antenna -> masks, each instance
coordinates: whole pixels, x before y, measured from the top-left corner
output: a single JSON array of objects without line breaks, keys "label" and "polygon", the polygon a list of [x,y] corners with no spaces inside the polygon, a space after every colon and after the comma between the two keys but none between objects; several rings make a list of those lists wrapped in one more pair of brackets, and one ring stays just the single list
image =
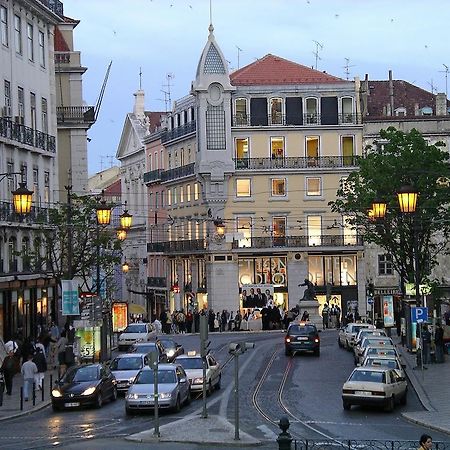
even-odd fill
[{"label": "antenna", "polygon": [[433,95],[436,91],[437,90],[434,84],[433,79],[431,79],[431,82],[427,82],[428,86],[429,85],[431,89],[431,92]]},{"label": "antenna", "polygon": [[313,51],[313,55],[315,56],[315,68],[317,71],[318,65],[318,60],[322,60],[321,59],[319,55],[319,51],[323,50],[323,44],[315,40],[312,41],[315,43],[316,47],[315,51]]},{"label": "antenna", "polygon": [[210,0],[209,4],[210,20],[210,24],[211,26],[213,22],[212,19],[212,0]]},{"label": "antenna", "polygon": [[143,89],[142,88],[142,69],[140,66],[139,79],[139,90]]},{"label": "antenna", "polygon": [[108,155],[107,154],[106,159],[109,160],[109,166],[111,169],[114,165],[114,160],[116,158],[112,155]]},{"label": "antenna", "polygon": [[344,68],[344,72],[346,75],[346,80],[349,80],[350,70],[348,70],[352,67],[355,67],[355,65],[350,65],[350,58],[344,58],[346,62],[345,66],[342,68]]},{"label": "antenna", "polygon": [[445,64],[443,64],[445,70],[438,71],[441,73],[445,73],[445,88],[446,98],[448,98],[448,80],[449,66],[448,66]]},{"label": "antenna", "polygon": [[244,51],[238,46],[236,44],[235,46],[237,49],[237,69],[241,68],[240,67],[240,52]]},{"label": "antenna", "polygon": [[167,88],[160,91],[164,93],[164,99],[166,112],[168,111],[168,107],[172,106],[171,105],[171,80],[175,78],[175,77],[172,73],[168,73],[166,76],[167,83],[161,87],[165,88]]}]

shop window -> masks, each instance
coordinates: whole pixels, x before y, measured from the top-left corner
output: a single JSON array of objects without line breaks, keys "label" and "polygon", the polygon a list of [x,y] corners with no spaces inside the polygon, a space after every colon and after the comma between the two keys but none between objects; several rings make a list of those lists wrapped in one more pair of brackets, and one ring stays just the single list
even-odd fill
[{"label": "shop window", "polygon": [[281,178],[279,179],[272,179],[271,182],[271,195],[274,197],[285,197],[286,195],[286,180],[285,178]]},{"label": "shop window", "polygon": [[241,198],[251,197],[251,179],[247,178],[248,179],[237,179],[236,182],[236,197]]},{"label": "shop window", "polygon": [[341,146],[343,161],[343,165],[346,166],[351,166],[355,165],[354,158],[354,136],[342,136],[341,139]]},{"label": "shop window", "polygon": [[357,272],[356,267],[356,255],[349,254],[340,256],[336,255],[323,256],[309,255],[308,258],[308,270],[309,278],[315,286],[324,286],[328,284],[332,286],[354,286],[357,284],[356,276]]},{"label": "shop window", "polygon": [[252,227],[252,217],[238,217],[236,220],[236,224],[237,232],[239,236],[238,244],[240,248],[251,247]]},{"label": "shop window", "polygon": [[393,275],[393,266],[392,255],[388,254],[381,254],[383,255],[378,255],[378,274],[381,275]]},{"label": "shop window", "polygon": [[307,177],[306,180],[306,195],[309,196],[321,196],[322,194],[322,179],[319,177]]},{"label": "shop window", "polygon": [[281,125],[283,122],[282,110],[283,106],[283,102],[282,98],[271,98],[270,101],[270,121],[272,125]]},{"label": "shop window", "polygon": [[307,217],[308,237],[308,246],[317,246],[321,245],[322,225],[322,216],[315,216],[311,215]]},{"label": "shop window", "polygon": [[238,98],[235,102],[235,119],[234,124],[237,126],[243,126],[248,125],[247,103],[247,99],[245,98]]},{"label": "shop window", "polygon": [[282,158],[285,156],[284,141],[284,137],[271,137],[271,157],[274,158]]}]

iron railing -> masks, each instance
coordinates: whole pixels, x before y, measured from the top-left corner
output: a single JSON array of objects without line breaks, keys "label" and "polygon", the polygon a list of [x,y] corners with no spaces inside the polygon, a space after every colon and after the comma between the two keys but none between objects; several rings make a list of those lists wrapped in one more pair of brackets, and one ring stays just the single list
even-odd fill
[{"label": "iron railing", "polygon": [[57,0],[39,0],[40,2],[41,3],[53,12],[61,17],[64,17],[63,7],[63,3],[61,1]]},{"label": "iron railing", "polygon": [[9,222],[21,223],[26,222],[26,223],[47,224],[49,223],[49,208],[44,208],[32,206],[30,213],[28,215],[24,216],[16,213],[14,210],[13,204],[10,202],[1,201],[0,204],[0,221]]},{"label": "iron railing", "polygon": [[236,170],[248,169],[255,170],[291,169],[337,168],[346,167],[353,167],[357,166],[358,161],[362,156],[351,155],[349,156],[330,156],[308,157],[285,157],[263,158],[235,158],[234,161]]},{"label": "iron railing", "polygon": [[147,250],[149,253],[158,252],[170,253],[172,252],[195,251],[202,251],[206,249],[206,239],[197,239],[195,240],[166,241],[165,242],[151,243],[147,243]]},{"label": "iron railing", "polygon": [[145,172],[143,178],[144,176],[144,183],[148,183],[152,182],[159,181],[161,180],[161,176],[162,170],[160,169],[156,169],[156,170]]},{"label": "iron railing", "polygon": [[196,131],[196,121],[194,120],[192,121],[187,123],[181,126],[168,130],[161,135],[161,142],[164,143],[178,138]]},{"label": "iron railing", "polygon": [[165,277],[148,277],[147,280],[147,286],[150,287],[167,287],[167,278]]},{"label": "iron railing", "polygon": [[93,124],[95,121],[95,112],[93,106],[69,106],[65,107],[56,107],[57,121],[58,124]]},{"label": "iron railing", "polygon": [[361,123],[361,116],[355,113],[349,113],[333,115],[328,115],[312,113],[308,113],[295,115],[287,115],[279,113],[281,114],[255,115],[238,114],[233,116],[233,126],[239,127],[258,126],[300,126],[323,125],[352,125]]},{"label": "iron railing", "polygon": [[195,164],[196,163],[191,163],[189,164],[164,171],[161,172],[161,181],[163,182],[181,178],[192,175],[194,174]]},{"label": "iron railing", "polygon": [[238,240],[234,240],[231,247],[235,249],[242,248],[260,248],[283,247],[291,248],[293,247],[302,248],[321,247],[332,247],[355,246],[363,246],[363,241],[362,236],[346,235],[323,235],[319,236],[296,236],[274,237],[269,236],[265,237],[254,237]]},{"label": "iron railing", "polygon": [[[328,440],[324,439],[320,440],[297,439],[292,441],[291,449],[296,450],[362,450],[416,450],[418,446],[418,441],[388,440],[344,440],[346,439]],[[442,450],[450,450],[450,442],[441,442],[433,440],[433,449]]]},{"label": "iron railing", "polygon": [[69,52],[55,52],[54,57],[55,63],[57,67],[60,64],[68,64],[70,63],[70,59],[71,53]]},{"label": "iron railing", "polygon": [[20,143],[29,145],[49,152],[56,153],[56,141],[55,137],[29,127],[19,123],[16,123],[6,118],[0,118],[0,136]]}]

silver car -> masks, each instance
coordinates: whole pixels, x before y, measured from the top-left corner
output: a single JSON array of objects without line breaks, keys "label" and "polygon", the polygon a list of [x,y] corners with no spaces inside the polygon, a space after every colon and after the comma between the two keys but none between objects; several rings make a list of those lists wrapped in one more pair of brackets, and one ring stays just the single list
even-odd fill
[{"label": "silver car", "polygon": [[117,391],[123,393],[127,391],[141,369],[149,364],[148,356],[144,354],[132,353],[126,353],[118,356],[112,360],[109,367],[117,382]]},{"label": "silver car", "polygon": [[[182,404],[189,404],[191,400],[190,385],[186,374],[182,366],[178,364],[159,364],[158,371],[158,405],[159,409],[170,409],[176,412],[180,411]],[[135,412],[154,409],[154,370],[148,367],[140,371],[132,385],[131,385],[125,398],[125,408],[128,415],[132,414]]]}]

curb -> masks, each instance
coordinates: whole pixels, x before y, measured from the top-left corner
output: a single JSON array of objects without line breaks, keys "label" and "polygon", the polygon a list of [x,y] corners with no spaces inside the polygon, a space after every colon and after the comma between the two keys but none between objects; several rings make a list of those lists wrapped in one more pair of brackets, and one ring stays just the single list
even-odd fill
[{"label": "curb", "polygon": [[434,430],[440,432],[444,434],[450,435],[450,430],[433,424],[432,422],[427,422],[412,417],[407,413],[401,413],[401,416],[409,422]]},{"label": "curb", "polygon": [[48,401],[42,402],[41,405],[34,407],[31,409],[27,411],[22,411],[8,416],[0,417],[0,422],[10,420],[27,415],[30,415],[43,409],[47,407],[52,403],[49,399]]}]

